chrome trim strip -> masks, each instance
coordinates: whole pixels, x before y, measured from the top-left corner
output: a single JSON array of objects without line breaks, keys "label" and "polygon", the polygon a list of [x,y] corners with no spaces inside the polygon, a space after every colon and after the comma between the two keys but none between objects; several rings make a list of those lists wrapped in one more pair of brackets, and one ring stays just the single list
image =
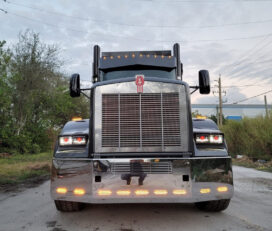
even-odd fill
[{"label": "chrome trim strip", "polygon": [[121,135],[121,128],[120,119],[121,121],[120,114],[120,109],[121,111],[120,102],[120,94],[118,94],[118,134],[119,132],[118,137],[118,144],[119,150],[120,152],[121,144],[121,139],[120,141],[121,137],[120,139]]},{"label": "chrome trim strip", "polygon": [[163,114],[163,96],[161,91],[161,118],[162,132],[162,148],[164,151],[164,126],[163,119],[164,121]]},{"label": "chrome trim strip", "polygon": [[142,148],[142,112],[141,97],[142,96],[140,93],[139,100],[139,117],[140,131],[140,148]]},{"label": "chrome trim strip", "polygon": [[[189,160],[206,159],[231,159],[230,155],[225,157],[188,157],[180,157],[182,158],[174,157],[176,158],[171,157],[167,157],[159,158],[161,160],[181,160]],[[94,159],[86,158],[58,158],[54,157],[53,160],[58,160],[62,161],[66,160],[71,161],[76,161],[76,160],[80,161],[84,160],[85,161],[91,161],[102,160],[100,159],[102,158],[92,158]],[[108,160],[112,162],[117,162],[121,160],[119,159],[126,160],[135,160],[144,159],[142,160],[148,159],[146,160],[154,159],[158,159],[158,157],[153,157],[155,158],[111,158],[113,159],[109,158],[102,159],[103,160]]]}]

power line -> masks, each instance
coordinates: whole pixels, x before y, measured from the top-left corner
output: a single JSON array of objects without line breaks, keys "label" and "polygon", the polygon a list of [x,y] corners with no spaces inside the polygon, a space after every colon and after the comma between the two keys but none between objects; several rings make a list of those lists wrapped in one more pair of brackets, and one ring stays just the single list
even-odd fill
[{"label": "power line", "polygon": [[131,24],[116,22],[110,22],[102,20],[76,16],[69,15],[57,12],[50,11],[43,9],[18,3],[10,2],[12,1],[2,0],[5,2],[10,4],[27,8],[34,10],[51,14],[53,14],[83,21],[92,21],[105,24],[109,24],[121,26],[135,27],[139,27],[141,28],[145,27],[149,28],[166,29],[177,29],[175,28],[184,29],[202,29],[211,28],[224,27],[242,25],[254,24],[267,23],[272,22],[272,19],[263,20],[257,21],[244,22],[236,23],[229,23],[218,25],[197,26],[196,27],[192,26],[181,26],[165,25],[159,26],[161,25],[139,25]]},{"label": "power line", "polygon": [[[193,1],[187,0],[172,0],[170,3],[220,3],[233,2],[265,2],[272,2],[271,0],[231,0],[225,1],[221,0],[205,0],[207,1],[201,0],[191,0]],[[169,2],[168,1],[160,0],[134,0],[134,1],[139,2],[143,2],[156,3],[158,2],[163,3],[169,3]]]},{"label": "power line", "polygon": [[[245,73],[245,70],[242,70],[247,66],[255,64],[260,58],[260,56],[257,57],[256,55],[262,51],[265,48],[271,45],[271,39],[270,39],[264,43],[264,42],[270,36],[266,36],[262,41],[260,41],[252,48],[246,52],[245,53],[239,60],[239,61],[233,63],[233,64],[226,66],[223,69],[227,71],[223,74],[231,76],[233,77]],[[253,56],[255,60],[254,60],[250,62],[250,58],[252,59]],[[228,71],[228,66],[229,67],[230,67],[233,69]],[[258,45],[261,44],[261,46]]]},{"label": "power line", "polygon": [[[199,42],[213,42],[228,41],[245,40],[250,39],[254,39],[262,37],[272,36],[272,33],[268,33],[270,34],[258,35],[249,37],[231,38],[220,39],[206,40],[193,40],[189,41],[183,40],[184,41],[170,40],[156,40],[146,39],[142,39],[138,37],[129,37],[125,36],[111,35],[111,37],[113,37],[129,39],[141,41],[152,42],[172,42],[170,43],[179,42],[185,42],[185,41],[190,43]],[[50,26],[61,29],[60,27],[54,24],[49,23],[39,20],[31,18],[25,16],[10,12],[11,11],[7,11],[4,13],[9,14],[26,19],[32,21],[36,22]],[[76,29],[66,28],[68,27],[64,28],[64,29],[76,32],[86,33],[88,31],[85,31]]]},{"label": "power line", "polygon": [[[49,23],[39,20],[31,18],[25,16],[10,12],[9,10],[7,13],[18,17],[26,19],[32,21],[40,23],[46,25],[60,29],[60,27],[54,24]],[[69,28],[65,28],[65,29],[76,32],[86,33],[86,31],[74,29]]]},{"label": "power line", "polygon": [[238,104],[238,103],[246,101],[250,99],[255,98],[262,95],[266,94],[270,92],[272,92],[272,90],[269,90],[269,91],[256,95],[251,97],[245,98],[245,99],[234,102],[231,104]]},{"label": "power line", "polygon": [[[220,72],[224,72],[224,70],[228,69],[228,67],[230,67],[232,68],[231,73],[236,70],[238,69],[233,70],[233,67],[239,66],[244,63],[251,54],[252,53],[257,54],[253,52],[257,49],[260,44],[263,45],[257,51],[257,53],[264,48],[269,45],[270,45],[270,41],[269,41],[264,44],[262,43],[270,37],[268,36],[265,37],[260,41],[259,41],[253,46],[241,55],[239,59],[238,59],[239,61],[234,62],[231,64],[227,65],[220,69]],[[227,73],[223,73],[225,74]]]},{"label": "power line", "polygon": [[[252,86],[257,87],[264,87],[268,85],[259,85],[251,84],[249,85],[243,85],[237,86],[237,85],[223,86],[220,88],[239,88],[250,87],[254,87]],[[211,87],[214,88],[219,88],[217,86],[213,86],[215,87]]]}]

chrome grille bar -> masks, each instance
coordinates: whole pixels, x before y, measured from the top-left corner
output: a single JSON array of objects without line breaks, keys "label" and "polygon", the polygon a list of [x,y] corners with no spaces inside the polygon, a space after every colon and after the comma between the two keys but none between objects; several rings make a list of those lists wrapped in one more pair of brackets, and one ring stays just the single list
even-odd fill
[{"label": "chrome grille bar", "polygon": [[116,147],[120,148],[125,147],[152,147],[179,146],[181,145],[180,122],[180,108],[179,104],[180,100],[178,91],[173,93],[149,93],[137,94],[133,93],[129,94],[102,94],[102,147]]},{"label": "chrome grille bar", "polygon": [[111,172],[114,173],[133,174],[141,173],[158,174],[168,174],[172,173],[172,166],[171,162],[157,162],[159,163],[153,162],[145,162],[139,163],[141,162],[132,163],[134,162],[128,163],[121,163],[116,162],[111,164]]}]

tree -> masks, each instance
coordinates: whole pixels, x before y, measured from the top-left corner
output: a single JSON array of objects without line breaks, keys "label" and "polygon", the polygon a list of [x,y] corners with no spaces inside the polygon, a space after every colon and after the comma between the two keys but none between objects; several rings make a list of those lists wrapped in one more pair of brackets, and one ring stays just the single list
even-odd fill
[{"label": "tree", "polygon": [[5,49],[5,46],[6,42],[4,41],[0,41],[0,115],[1,113],[0,120],[0,145],[7,142],[11,134],[10,129],[12,128],[12,124],[13,122],[11,118],[12,118],[11,110],[12,106],[11,89],[9,82],[10,73],[11,59],[12,55],[9,49]]},{"label": "tree", "polygon": [[[87,101],[83,98],[73,99],[69,96],[68,87],[68,79],[60,70],[62,62],[59,58],[59,49],[54,45],[47,45],[41,42],[38,34],[28,30],[19,34],[19,42],[15,45],[10,54],[2,49],[3,45],[1,45],[1,62],[6,59],[6,64],[1,66],[5,71],[2,72],[0,94],[8,96],[4,99],[1,98],[0,105],[3,106],[3,110],[12,124],[6,131],[8,131],[9,136],[6,140],[3,138],[8,136],[0,133],[0,138],[4,141],[0,147],[7,147],[15,149],[23,153],[28,152],[33,153],[48,149],[52,143],[52,138],[59,128],[63,126],[75,114],[83,116],[87,116],[89,111]],[[1,117],[1,125],[6,122]]]}]

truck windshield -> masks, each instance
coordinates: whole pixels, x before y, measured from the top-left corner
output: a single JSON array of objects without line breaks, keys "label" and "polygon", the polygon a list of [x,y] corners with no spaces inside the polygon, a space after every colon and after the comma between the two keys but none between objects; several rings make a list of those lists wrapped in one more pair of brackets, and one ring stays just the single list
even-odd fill
[{"label": "truck windshield", "polygon": [[176,78],[176,76],[175,69],[169,70],[165,70],[151,69],[153,70],[147,69],[134,69],[130,70],[120,70],[105,72],[102,71],[102,77],[103,81],[108,80],[113,80],[122,78],[133,77],[140,74],[145,76],[146,77],[155,77],[169,79],[175,80]]}]

